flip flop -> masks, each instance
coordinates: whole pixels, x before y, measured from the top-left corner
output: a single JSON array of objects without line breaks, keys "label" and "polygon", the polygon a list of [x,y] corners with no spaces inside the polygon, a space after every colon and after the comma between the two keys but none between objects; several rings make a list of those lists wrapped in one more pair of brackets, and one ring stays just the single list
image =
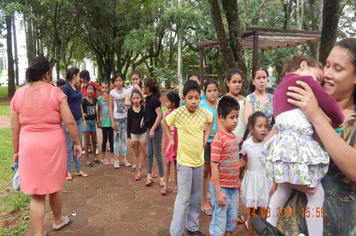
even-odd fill
[{"label": "flip flop", "polygon": [[90,163],[86,163],[86,166],[91,167],[93,167],[93,163],[89,162]]},{"label": "flip flop", "polygon": [[161,188],[161,195],[167,195],[167,191],[168,193],[167,189],[163,188],[162,190]]},{"label": "flip flop", "polygon": [[206,215],[211,216],[212,214],[212,209],[211,208],[207,208],[203,209],[201,207],[201,211],[203,211]]},{"label": "flip flop", "polygon": [[68,180],[72,180],[73,179],[70,173],[68,173],[68,176],[64,179]]},{"label": "flip flop", "polygon": [[[71,224],[72,223],[72,219],[71,219],[67,216],[64,217],[64,224],[57,228],[53,228],[54,231],[59,231],[65,227]],[[65,220],[68,219],[67,223]]]},{"label": "flip flop", "polygon": [[75,173],[76,176],[81,176],[86,178],[87,176],[88,178],[88,174],[87,174],[82,171],[78,172],[80,173]]},{"label": "flip flop", "polygon": [[100,162],[100,161],[96,159],[97,160],[93,160],[94,163],[99,164]]},{"label": "flip flop", "polygon": [[238,215],[237,224],[244,224],[246,221],[245,217],[241,214],[239,212]]},{"label": "flip flop", "polygon": [[136,180],[140,180],[141,178],[141,176],[139,175],[137,175],[133,178]]},{"label": "flip flop", "polygon": [[177,194],[178,192],[178,188],[174,188],[172,192],[172,194]]},{"label": "flip flop", "polygon": [[109,160],[107,159],[102,159],[101,162],[102,164],[106,165],[110,164]]},{"label": "flip flop", "polygon": [[151,186],[153,183],[153,179],[149,179],[149,181],[148,179],[145,185],[147,186]]},{"label": "flip flop", "polygon": [[154,174],[153,172],[151,176],[153,177],[151,178],[155,178],[159,175],[158,174],[154,172]]}]

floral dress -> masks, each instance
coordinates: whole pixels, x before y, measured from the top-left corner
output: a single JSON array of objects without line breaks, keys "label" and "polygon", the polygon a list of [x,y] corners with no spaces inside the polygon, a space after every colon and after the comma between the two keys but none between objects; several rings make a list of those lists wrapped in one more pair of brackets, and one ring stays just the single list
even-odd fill
[{"label": "floral dress", "polygon": [[250,102],[252,105],[252,113],[259,111],[263,112],[266,116],[267,118],[271,118],[273,114],[273,95],[269,94],[267,94],[267,98],[268,98],[267,102],[265,103],[260,102],[256,97],[254,93],[250,93],[246,98],[246,101]]}]

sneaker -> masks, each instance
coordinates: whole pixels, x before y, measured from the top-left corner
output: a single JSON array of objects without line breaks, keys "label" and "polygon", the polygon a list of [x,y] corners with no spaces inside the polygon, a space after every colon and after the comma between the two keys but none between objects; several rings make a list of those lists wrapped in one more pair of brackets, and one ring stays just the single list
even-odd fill
[{"label": "sneaker", "polygon": [[132,164],[128,162],[127,159],[124,159],[124,162],[123,162],[126,167],[130,167],[131,165]]},{"label": "sneaker", "polygon": [[114,164],[114,168],[116,169],[120,168],[120,163],[117,159]]},{"label": "sneaker", "polygon": [[110,152],[110,147],[108,147],[107,150],[107,152]]},{"label": "sneaker", "polygon": [[99,153],[99,150],[97,148],[96,150],[96,155],[100,154]]},{"label": "sneaker", "polygon": [[207,236],[199,231],[191,231],[187,230],[187,236]]},{"label": "sneaker", "polygon": [[82,152],[83,156],[85,154],[85,150],[83,148]]},{"label": "sneaker", "polygon": [[88,153],[92,153],[92,151],[91,147],[89,148],[88,149]]}]

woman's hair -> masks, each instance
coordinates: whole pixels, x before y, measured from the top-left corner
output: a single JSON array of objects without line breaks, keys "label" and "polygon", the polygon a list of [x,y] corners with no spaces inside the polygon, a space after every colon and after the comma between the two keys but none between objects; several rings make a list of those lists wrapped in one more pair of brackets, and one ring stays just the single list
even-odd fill
[{"label": "woman's hair", "polygon": [[75,75],[79,73],[79,69],[77,68],[71,67],[73,68],[69,68],[66,73],[66,80],[68,81],[72,81],[73,79],[73,75]]},{"label": "woman's hair", "polygon": [[88,70],[82,70],[80,73],[80,78],[83,78],[89,81],[90,81],[90,74]]},{"label": "woman's hair", "polygon": [[259,111],[256,111],[256,112],[249,116],[248,121],[247,127],[249,128],[251,127],[253,128],[255,126],[257,118],[260,117],[266,118],[266,119],[268,123],[268,120],[266,116],[263,112]]},{"label": "woman's hair", "polygon": [[[346,38],[342,40],[338,42],[337,42],[335,46],[338,46],[347,49],[350,55],[352,61],[351,62],[354,68],[354,72],[356,73],[356,38]],[[356,103],[356,88],[355,88],[353,93],[354,103],[355,105]]]},{"label": "woman's hair", "polygon": [[312,67],[317,68],[323,70],[323,68],[322,64],[315,59],[307,55],[294,54],[293,58],[285,58],[283,61],[284,64],[283,69],[282,75],[284,76],[286,74],[297,71],[300,67],[301,62],[305,61],[309,67]]},{"label": "woman's hair", "polygon": [[262,64],[258,64],[257,66],[253,68],[252,73],[252,78],[250,82],[250,92],[254,92],[255,90],[255,85],[254,85],[252,80],[255,79],[256,75],[257,72],[260,71],[264,71],[266,74],[268,78],[268,72],[266,67]]},{"label": "woman's hair", "polygon": [[86,89],[87,91],[89,87],[93,87],[93,91],[95,92],[96,90],[95,86],[93,84],[89,83],[86,85]]},{"label": "woman's hair", "polygon": [[58,87],[63,86],[66,84],[65,80],[61,79],[58,79],[56,83],[57,88]]},{"label": "woman's hair", "polygon": [[219,92],[219,87],[217,81],[215,80],[207,80],[204,85],[204,91],[206,95],[206,91],[209,84],[215,84]]},{"label": "woman's hair", "polygon": [[149,77],[148,77],[143,80],[143,82],[144,86],[149,89],[150,92],[155,95],[159,98],[160,98],[160,90],[159,85],[157,81]]},{"label": "woman's hair", "polygon": [[242,79],[242,75],[241,73],[238,69],[234,68],[233,68],[229,70],[226,77],[225,86],[225,92],[228,93],[229,91],[229,87],[227,86],[227,82],[230,82],[233,75],[237,74],[241,76]]},{"label": "woman's hair", "polygon": [[178,93],[174,91],[172,91],[167,94],[167,98],[170,102],[174,103],[175,108],[178,108],[180,103],[180,98]]},{"label": "woman's hair", "polygon": [[43,78],[46,73],[50,71],[50,66],[49,62],[46,58],[42,57],[36,57],[31,61],[29,66],[26,70],[26,73],[25,78],[28,83],[39,81]]},{"label": "woman's hair", "polygon": [[132,98],[134,94],[138,94],[140,96],[141,100],[140,104],[142,105],[143,103],[143,99],[144,99],[142,94],[139,90],[135,89],[133,89],[131,94],[131,98],[130,99],[132,104]]}]

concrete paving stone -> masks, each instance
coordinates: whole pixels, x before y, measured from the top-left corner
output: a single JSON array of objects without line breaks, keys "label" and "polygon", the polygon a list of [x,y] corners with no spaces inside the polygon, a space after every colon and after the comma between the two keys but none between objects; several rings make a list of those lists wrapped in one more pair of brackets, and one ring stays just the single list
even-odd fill
[{"label": "concrete paving stone", "polygon": [[94,181],[87,183],[87,187],[88,189],[92,188],[97,189],[104,187],[102,186],[107,186],[107,183],[105,182],[94,180],[96,181]]},{"label": "concrete paving stone", "polygon": [[113,187],[115,186],[109,186],[104,188],[98,189],[98,193],[101,194],[106,194],[111,195],[121,192],[121,188],[117,186]]},{"label": "concrete paving stone", "polygon": [[[125,186],[124,184],[121,188],[123,192],[124,191],[135,192],[135,193],[140,191],[143,190],[143,186],[141,186],[145,183],[144,182],[143,183],[141,178],[141,180],[142,181],[138,181],[132,180],[136,182],[128,182]],[[147,188],[146,185],[145,187]]]},{"label": "concrete paving stone", "polygon": [[129,202],[126,202],[126,206],[127,205],[129,209],[142,209],[140,210],[146,209],[151,206],[150,201],[146,200],[142,200],[136,199]]},{"label": "concrete paving stone", "polygon": [[116,216],[111,214],[107,214],[107,212],[103,212],[103,211],[95,215],[88,218],[88,225],[98,226],[105,227],[109,226],[117,222],[118,220]]},{"label": "concrete paving stone", "polygon": [[63,190],[64,194],[66,192],[76,192],[82,190],[86,188],[86,184],[85,183],[81,183],[75,182],[69,183],[69,181],[65,181],[64,184]]},{"label": "concrete paving stone", "polygon": [[112,196],[113,202],[125,202],[123,203],[131,201],[135,199],[135,194],[133,192],[123,191],[116,194],[113,194]]},{"label": "concrete paving stone", "polygon": [[113,176],[109,176],[100,174],[99,176],[95,177],[97,181],[104,182],[107,184],[113,185],[111,184],[115,182],[116,182],[116,178]]},{"label": "concrete paving stone", "polygon": [[108,176],[113,176],[115,177],[119,175],[118,170],[119,172],[119,169],[115,169],[114,170],[113,165],[107,165],[110,167],[109,170],[105,170],[102,174]]},{"label": "concrete paving stone", "polygon": [[153,205],[165,207],[169,208],[173,213],[175,198],[168,196],[170,195],[162,196],[162,195],[158,197],[151,200],[151,202]]},{"label": "concrete paving stone", "polygon": [[87,204],[90,205],[97,206],[101,206],[107,204],[107,203],[112,201],[112,199],[110,195],[98,194],[97,194],[92,197],[88,199],[87,200]]},{"label": "concrete paving stone", "polygon": [[159,194],[157,190],[155,190],[148,188],[144,188],[143,190],[135,193],[136,198],[139,199],[149,200],[159,197]]},{"label": "concrete paving stone", "polygon": [[169,235],[169,228],[165,228],[159,231],[154,235],[158,236],[165,236]]},{"label": "concrete paving stone", "polygon": [[75,235],[78,236],[82,236],[101,235],[105,235],[105,229],[101,226],[95,225],[97,226],[92,225],[88,225],[88,226],[81,228],[75,231]]},{"label": "concrete paving stone", "polygon": [[[160,230],[161,229],[165,228],[165,225],[159,220],[153,218],[149,218],[148,217],[144,218],[135,223],[135,225],[139,231],[147,232],[148,233],[152,233],[152,234]],[[146,235],[144,233],[140,235]]]},{"label": "concrete paving stone", "polygon": [[129,209],[121,211],[117,214],[118,216],[118,220],[124,222],[136,222],[141,219],[145,217],[147,217],[147,215],[145,215],[144,211],[140,210],[133,209],[127,210]]},{"label": "concrete paving stone", "polygon": [[74,197],[76,198],[68,199],[65,201],[63,201],[62,206],[64,208],[69,208],[73,206],[79,207],[80,206],[85,206],[87,204],[87,200],[86,197]]},{"label": "concrete paving stone", "polygon": [[139,235],[136,227],[135,226],[135,225],[129,223],[117,222],[117,223],[105,228],[105,235],[120,236],[130,236]]},{"label": "concrete paving stone", "polygon": [[173,216],[173,212],[171,212],[171,213],[162,219],[162,221],[165,225],[165,227],[170,228],[170,227],[172,220]]},{"label": "concrete paving stone", "polygon": [[91,197],[97,194],[98,190],[96,189],[89,189],[87,188],[79,192],[75,192],[73,195],[73,199],[79,198],[86,199]]},{"label": "concrete paving stone", "polygon": [[101,210],[100,207],[96,206],[91,206],[87,205],[85,206],[81,206],[74,209],[77,217],[81,216],[81,217],[85,216],[87,218],[94,215],[95,215],[102,211]]},{"label": "concrete paving stone", "polygon": [[101,212],[104,213],[105,213],[114,217],[118,217],[121,212],[126,210],[128,209],[125,203],[122,203],[110,202],[101,207]]},{"label": "concrete paving stone", "polygon": [[166,217],[168,215],[172,213],[171,211],[164,207],[152,206],[154,207],[150,207],[144,211],[144,215],[157,219],[162,219]]}]

